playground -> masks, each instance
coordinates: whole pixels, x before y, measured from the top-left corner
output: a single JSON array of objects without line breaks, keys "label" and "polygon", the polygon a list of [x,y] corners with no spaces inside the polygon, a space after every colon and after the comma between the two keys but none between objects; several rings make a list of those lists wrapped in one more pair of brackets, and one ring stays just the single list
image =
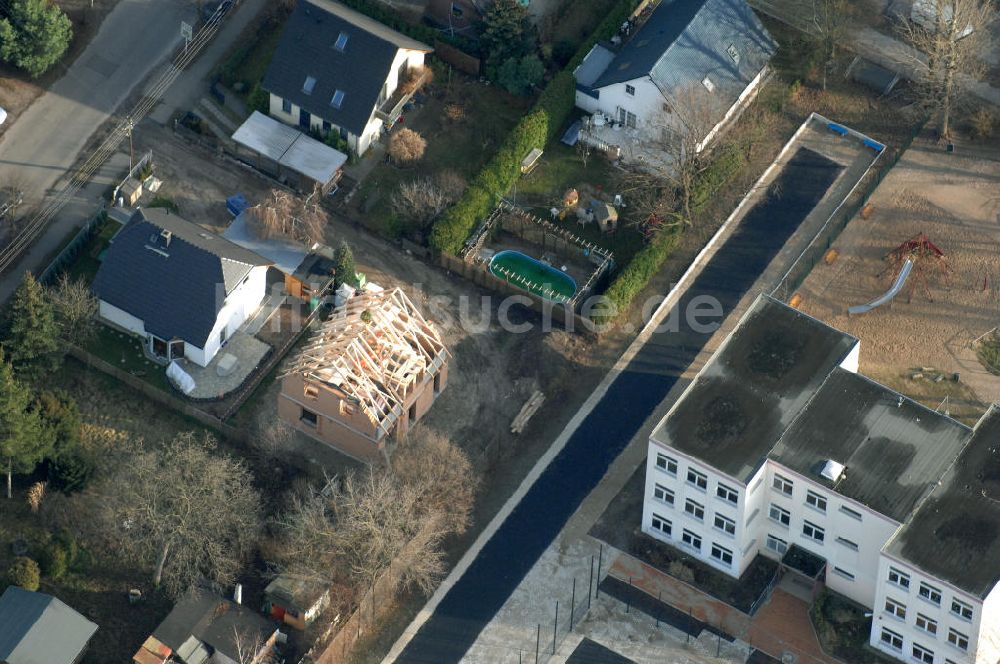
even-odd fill
[{"label": "playground", "polygon": [[954,154],[920,137],[883,181],[869,200],[871,207],[856,216],[833,243],[825,261],[820,261],[797,290],[799,309],[861,338],[861,371],[935,407],[941,406],[970,420],[990,402],[1000,401],[1000,377],[987,372],[977,357],[976,346],[1000,324],[997,314],[1000,298],[1000,208],[996,194],[1000,180],[1000,160],[979,148],[959,144]]}]

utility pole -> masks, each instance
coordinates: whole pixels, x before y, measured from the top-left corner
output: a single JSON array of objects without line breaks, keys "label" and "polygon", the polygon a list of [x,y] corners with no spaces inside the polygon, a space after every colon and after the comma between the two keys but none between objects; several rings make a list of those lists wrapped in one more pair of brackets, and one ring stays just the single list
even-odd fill
[{"label": "utility pole", "polygon": [[130,158],[130,162],[129,174],[132,174],[134,154],[133,151],[133,139],[134,121],[130,116],[127,121],[127,125],[126,127],[129,140],[129,145],[130,149],[129,154]]}]

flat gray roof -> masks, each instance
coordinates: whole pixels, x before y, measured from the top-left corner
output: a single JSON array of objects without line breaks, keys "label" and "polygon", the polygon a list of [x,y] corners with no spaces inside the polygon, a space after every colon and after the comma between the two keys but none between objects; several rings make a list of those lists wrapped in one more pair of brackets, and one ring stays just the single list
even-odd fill
[{"label": "flat gray roof", "polygon": [[[901,523],[906,522],[921,500],[928,495],[969,439],[972,430],[959,422],[932,410],[864,376],[837,368],[825,381],[799,417],[784,433],[769,455],[776,462]],[[845,465],[843,477],[835,483],[822,477],[819,472],[828,459]]]},{"label": "flat gray roof", "polygon": [[316,140],[293,128],[255,110],[250,117],[232,134],[232,140],[250,149],[285,167],[307,176],[311,179],[324,184],[330,181],[347,161],[347,155]]},{"label": "flat gray roof", "polygon": [[840,365],[858,342],[856,338],[833,328],[766,295],[760,295],[722,346],[699,373],[692,385],[653,434],[653,439],[703,461],[731,476],[747,482],[761,465],[775,444],[832,370]]},{"label": "flat gray roof", "polygon": [[970,440],[954,464],[913,517],[885,547],[886,553],[904,561],[983,600],[1000,581],[1000,409],[994,404],[976,426]]}]

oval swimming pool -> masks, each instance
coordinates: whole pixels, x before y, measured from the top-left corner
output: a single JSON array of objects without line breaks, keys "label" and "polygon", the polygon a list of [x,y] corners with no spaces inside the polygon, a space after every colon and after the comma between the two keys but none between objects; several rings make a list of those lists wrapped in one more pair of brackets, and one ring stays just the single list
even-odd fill
[{"label": "oval swimming pool", "polygon": [[494,255],[489,264],[489,270],[493,275],[514,285],[551,301],[562,302],[570,300],[576,294],[577,284],[573,278],[556,268],[515,250],[504,250]]}]

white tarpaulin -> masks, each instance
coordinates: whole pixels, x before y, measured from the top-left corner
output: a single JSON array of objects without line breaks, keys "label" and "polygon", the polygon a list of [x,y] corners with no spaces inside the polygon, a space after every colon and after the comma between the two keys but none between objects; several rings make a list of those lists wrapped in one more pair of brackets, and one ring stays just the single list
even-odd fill
[{"label": "white tarpaulin", "polygon": [[184,371],[176,361],[172,361],[167,367],[166,374],[173,384],[185,394],[189,394],[195,389],[196,385],[195,381],[189,374]]}]

